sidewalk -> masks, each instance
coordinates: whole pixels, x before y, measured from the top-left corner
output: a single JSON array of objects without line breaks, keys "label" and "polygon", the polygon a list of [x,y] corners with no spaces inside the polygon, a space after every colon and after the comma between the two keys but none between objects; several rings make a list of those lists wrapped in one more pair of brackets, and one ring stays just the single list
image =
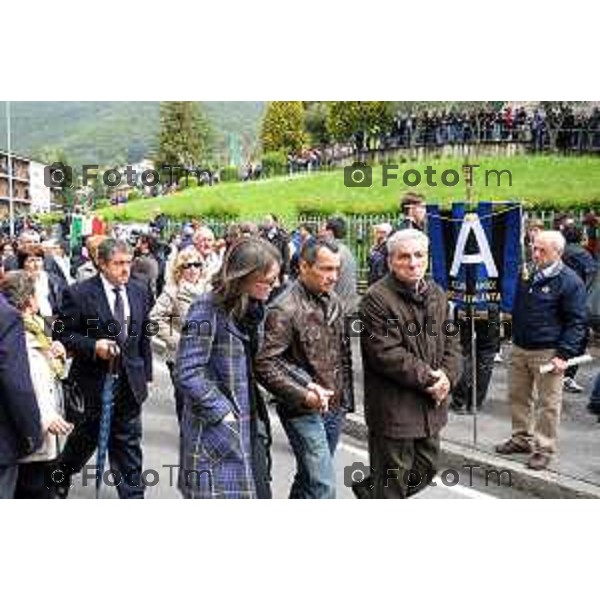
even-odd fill
[{"label": "sidewalk", "polygon": [[[477,417],[478,440],[477,447],[473,446],[473,416],[449,413],[449,423],[442,432],[442,446],[445,462],[456,469],[467,463],[476,464],[489,468],[509,469],[513,475],[513,486],[528,490],[541,497],[600,497],[600,425],[596,417],[587,413],[586,408],[595,375],[600,368],[600,348],[591,348],[590,353],[599,358],[579,369],[576,380],[586,389],[580,394],[563,393],[563,406],[559,436],[559,451],[546,471],[533,471],[525,466],[527,455],[521,455],[517,458],[501,456],[494,452],[494,446],[509,438],[511,431],[510,408],[507,397],[507,359],[510,354],[510,345],[503,347],[504,363],[496,364],[487,398],[482,411]],[[366,428],[364,424],[362,398],[362,374],[357,378],[355,390],[359,390],[356,414],[348,416],[347,433],[366,440]],[[354,364],[357,368],[361,361],[356,357]]]}]

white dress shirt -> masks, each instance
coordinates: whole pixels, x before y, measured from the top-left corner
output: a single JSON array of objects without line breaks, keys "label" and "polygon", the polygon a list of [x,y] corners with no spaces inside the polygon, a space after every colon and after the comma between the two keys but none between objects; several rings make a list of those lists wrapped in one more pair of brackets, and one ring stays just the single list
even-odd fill
[{"label": "white dress shirt", "polygon": [[[125,286],[116,286],[110,283],[102,273],[100,276],[102,281],[106,297],[113,316],[114,316],[116,297],[114,290],[115,288],[119,287],[121,293],[121,297],[123,301],[125,322],[129,330],[130,308],[127,292]],[[137,325],[139,328],[140,324]]]},{"label": "white dress shirt", "polygon": [[37,301],[39,312],[42,317],[50,317],[53,313],[49,298],[50,291],[48,275],[43,271],[41,271],[38,276],[35,283],[35,296]]}]

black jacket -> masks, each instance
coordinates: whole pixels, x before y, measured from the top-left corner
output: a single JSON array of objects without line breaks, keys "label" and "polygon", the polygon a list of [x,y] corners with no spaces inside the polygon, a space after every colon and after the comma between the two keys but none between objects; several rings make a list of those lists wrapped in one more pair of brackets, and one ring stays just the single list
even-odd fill
[{"label": "black jacket", "polygon": [[41,418],[35,394],[32,385],[26,348],[24,327],[20,313],[6,302],[3,296],[0,296],[0,465],[8,465],[15,464],[19,458],[33,452],[42,442]]},{"label": "black jacket", "polygon": [[597,262],[588,250],[576,243],[572,243],[566,245],[562,259],[565,264],[576,272],[586,286],[586,290],[590,290],[598,268]]},{"label": "black jacket", "polygon": [[[98,275],[92,278],[73,285],[64,294],[60,317],[64,324],[64,330],[59,334],[59,338],[74,358],[70,374],[80,385],[86,401],[86,406],[100,406],[104,377],[108,370],[108,362],[97,358],[95,352],[96,341],[102,339],[117,339],[109,334],[107,326],[114,318],[108,302],[100,276]],[[140,405],[147,397],[147,382],[152,381],[152,366],[151,337],[144,335],[144,325],[148,320],[151,300],[147,291],[136,282],[130,280],[126,287],[130,310],[129,334],[126,340],[125,347],[121,349],[122,364],[135,400]],[[57,323],[55,330],[60,329]]]}]

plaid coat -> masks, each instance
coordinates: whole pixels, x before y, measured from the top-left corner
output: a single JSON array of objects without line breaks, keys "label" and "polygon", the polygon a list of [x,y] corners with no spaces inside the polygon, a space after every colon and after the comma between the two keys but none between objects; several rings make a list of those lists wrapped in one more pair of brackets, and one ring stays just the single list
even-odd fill
[{"label": "plaid coat", "polygon": [[[181,425],[179,488],[185,498],[255,498],[256,492],[252,462],[250,414],[250,398],[248,364],[244,344],[247,338],[223,312],[215,306],[211,292],[197,298],[190,308],[182,331],[176,362],[176,382],[184,398]],[[224,422],[223,417],[231,411],[237,416],[235,422]]]}]

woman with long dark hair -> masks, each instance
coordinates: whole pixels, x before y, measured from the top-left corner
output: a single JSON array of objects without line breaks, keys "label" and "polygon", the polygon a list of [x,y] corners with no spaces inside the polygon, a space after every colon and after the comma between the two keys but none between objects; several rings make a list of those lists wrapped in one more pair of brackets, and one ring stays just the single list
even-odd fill
[{"label": "woman with long dark hair", "polygon": [[212,291],[202,295],[192,304],[182,331],[176,363],[176,382],[183,399],[180,458],[179,488],[185,498],[270,498],[269,469],[269,424],[267,411],[254,379],[252,360],[258,348],[265,303],[278,280],[281,260],[279,253],[272,245],[262,240],[249,238],[239,241],[228,250],[219,273],[214,278]]}]

